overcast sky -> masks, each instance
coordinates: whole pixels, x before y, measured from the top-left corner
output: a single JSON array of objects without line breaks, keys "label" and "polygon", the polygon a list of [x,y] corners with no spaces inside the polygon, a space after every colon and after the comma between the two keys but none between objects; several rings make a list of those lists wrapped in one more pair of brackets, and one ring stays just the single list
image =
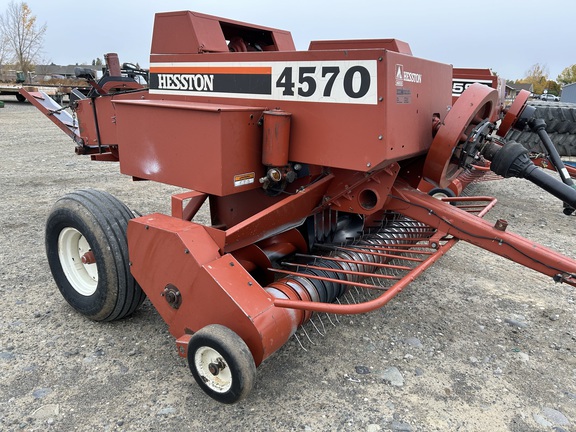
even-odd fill
[{"label": "overcast sky", "polygon": [[[138,63],[142,66],[148,66],[154,12],[190,10],[237,20],[291,31],[297,50],[306,50],[310,40],[380,38],[396,38],[409,43],[414,56],[451,64],[457,67],[471,67],[490,68],[504,78],[515,79],[524,77],[532,65],[539,63],[548,69],[550,79],[555,79],[564,68],[576,63],[576,2],[569,0],[481,0],[472,2],[465,0],[396,0],[334,0],[330,1],[298,0],[283,1],[249,0],[166,0],[160,1],[106,0],[84,1],[44,0],[26,0],[38,22],[47,24],[44,47],[44,60],[62,65],[89,62],[107,52],[118,52],[121,62]],[[9,0],[0,0],[0,12],[4,13]]]}]

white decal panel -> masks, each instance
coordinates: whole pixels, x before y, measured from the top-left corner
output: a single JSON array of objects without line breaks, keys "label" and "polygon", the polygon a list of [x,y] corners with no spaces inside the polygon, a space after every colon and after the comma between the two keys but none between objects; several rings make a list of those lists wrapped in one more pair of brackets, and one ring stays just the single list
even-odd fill
[{"label": "white decal panel", "polygon": [[347,61],[272,62],[180,63],[155,63],[150,66],[150,93],[239,98],[251,98],[269,100],[350,104],[377,104],[377,60],[351,60]]},{"label": "white decal panel", "polygon": [[452,96],[457,97],[461,96],[464,91],[474,83],[478,83],[486,85],[492,87],[492,80],[484,80],[466,79],[454,78],[452,88]]}]

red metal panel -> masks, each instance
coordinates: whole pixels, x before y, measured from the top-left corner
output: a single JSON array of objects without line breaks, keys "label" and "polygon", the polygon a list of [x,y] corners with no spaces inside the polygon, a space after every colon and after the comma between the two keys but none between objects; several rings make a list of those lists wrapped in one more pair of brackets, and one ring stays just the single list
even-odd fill
[{"label": "red metal panel", "polygon": [[[183,301],[186,301],[187,293],[192,287],[202,265],[220,257],[218,247],[213,241],[202,226],[160,214],[152,214],[138,218],[132,219],[128,225],[128,242],[132,273],[165,321],[170,325],[176,314],[176,309],[172,308],[162,296],[163,290],[168,283],[174,284],[183,295]],[[182,334],[177,332],[176,337]]]},{"label": "red metal panel", "polygon": [[360,40],[338,40],[316,41],[310,41],[309,50],[331,50],[344,49],[348,50],[353,49],[385,49],[403,54],[412,55],[411,49],[408,43],[402,41],[397,39],[364,39]]},{"label": "red metal panel", "polygon": [[[134,98],[134,94],[129,94],[111,95],[107,95],[91,99],[85,99],[77,101],[76,115],[77,115],[80,128],[80,134],[86,145],[91,146],[98,145],[98,134],[96,131],[96,120],[97,118],[98,129],[100,136],[100,145],[114,145],[118,144],[116,125],[116,113],[112,101],[120,99],[130,99]],[[96,112],[95,114],[93,104],[95,107]]]},{"label": "red metal panel", "polygon": [[185,54],[205,52],[229,52],[228,43],[232,35],[243,36],[249,38],[254,36],[264,50],[296,50],[290,32],[241,22],[189,11],[179,11],[175,12],[159,13],[155,15],[151,54]]},{"label": "red metal panel", "polygon": [[[155,99],[170,97],[174,99],[241,105],[257,103],[292,113],[291,139],[289,157],[291,161],[367,172],[395,161],[425,153],[432,141],[431,124],[433,114],[437,113],[443,120],[451,104],[451,66],[424,60],[382,49],[369,50],[247,53],[218,53],[206,55],[151,56],[152,83],[155,75],[164,74],[172,68],[178,74],[182,66],[195,67],[194,73],[209,75],[211,66],[218,65],[227,68],[240,68],[268,67],[272,92],[281,92],[289,77],[280,75],[290,69],[294,86],[294,97],[277,97],[273,94],[236,94],[212,91],[177,91],[151,86],[150,97]],[[334,65],[339,65],[342,76],[354,76],[359,67],[373,70],[370,76],[371,96],[360,102],[352,97],[347,100],[323,98],[327,83],[321,81],[321,71]],[[305,93],[309,91],[306,68],[314,67],[318,78],[314,98],[299,96],[298,91]],[[230,80],[236,71],[230,70]],[[340,87],[346,84],[339,82]]]},{"label": "red metal panel", "polygon": [[183,187],[221,196],[261,187],[257,180],[264,174],[261,159],[262,136],[260,127],[256,124],[264,111],[259,108],[207,104],[181,101],[167,101],[134,100],[130,101],[113,101],[118,114],[117,123],[121,172],[128,175]]},{"label": "red metal panel", "polygon": [[228,51],[221,29],[217,21],[199,16],[195,17],[193,13],[188,11],[179,11],[177,12],[159,13],[155,15],[151,52],[155,54],[173,54],[196,53],[204,51],[219,51],[224,52]]},{"label": "red metal panel", "polygon": [[462,92],[475,82],[477,82],[488,86],[498,91],[498,103],[493,107],[493,111],[490,117],[491,121],[497,121],[500,111],[504,108],[505,96],[505,80],[494,74],[490,69],[470,68],[453,68],[453,82],[452,95],[453,104],[462,94]]},{"label": "red metal panel", "polygon": [[[129,249],[132,273],[169,327],[171,334],[178,338],[187,333],[195,332],[209,324],[221,324],[235,331],[248,344],[257,365],[282,346],[295,331],[298,324],[302,319],[298,312],[274,308],[272,298],[246,271],[232,255],[220,256],[216,245],[202,226],[160,214],[153,214],[130,220],[128,229]],[[164,289],[168,284],[177,289],[181,297],[181,304],[177,308],[170,305],[163,295]]]}]

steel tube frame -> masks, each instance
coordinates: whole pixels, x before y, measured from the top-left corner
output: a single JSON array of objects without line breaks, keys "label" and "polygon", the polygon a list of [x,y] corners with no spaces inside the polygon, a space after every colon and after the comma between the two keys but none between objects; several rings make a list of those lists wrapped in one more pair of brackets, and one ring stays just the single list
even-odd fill
[{"label": "steel tube frame", "polygon": [[441,231],[482,248],[563,282],[576,286],[576,261],[534,242],[515,234],[502,231],[495,228],[488,222],[478,217],[471,215],[452,206],[447,206],[429,196],[404,185],[397,185],[390,196],[389,209],[434,227]]}]

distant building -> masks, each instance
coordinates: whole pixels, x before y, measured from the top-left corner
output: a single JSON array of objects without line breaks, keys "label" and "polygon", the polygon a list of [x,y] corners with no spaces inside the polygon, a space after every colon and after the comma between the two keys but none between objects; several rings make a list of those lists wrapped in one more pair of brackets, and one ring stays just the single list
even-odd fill
[{"label": "distant building", "polygon": [[509,99],[515,99],[518,94],[519,94],[521,90],[525,90],[529,91],[532,96],[533,92],[533,84],[523,83],[507,83],[506,86],[506,98]]},{"label": "distant building", "polygon": [[572,83],[562,87],[562,90],[560,100],[561,102],[576,103],[576,83]]}]

